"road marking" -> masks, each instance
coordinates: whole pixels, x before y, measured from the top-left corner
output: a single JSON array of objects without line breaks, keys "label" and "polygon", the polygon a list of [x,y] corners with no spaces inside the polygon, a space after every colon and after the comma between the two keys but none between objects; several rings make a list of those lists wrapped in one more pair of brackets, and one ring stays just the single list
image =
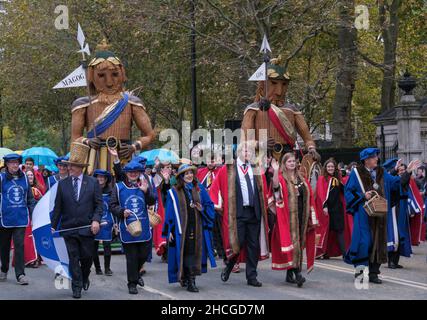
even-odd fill
[{"label": "road marking", "polygon": [[158,290],[145,285],[142,289],[148,292],[160,295],[165,297],[171,300],[178,300],[178,298],[163,292]]},{"label": "road marking", "polygon": [[[381,279],[385,281],[402,285],[416,288],[420,289],[425,290],[427,291],[427,285],[426,283],[418,282],[413,281],[384,275],[385,276],[380,276]],[[338,266],[333,266],[326,264],[318,262],[315,262],[315,266],[322,268],[331,270],[345,273],[354,274],[354,270],[352,269],[342,267]]]}]

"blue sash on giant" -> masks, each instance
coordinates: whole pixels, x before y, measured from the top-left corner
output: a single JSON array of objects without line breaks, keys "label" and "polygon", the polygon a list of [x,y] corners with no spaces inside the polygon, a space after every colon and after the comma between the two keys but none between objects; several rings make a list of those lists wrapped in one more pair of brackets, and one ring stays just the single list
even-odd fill
[{"label": "blue sash on giant", "polygon": [[27,193],[29,188],[26,176],[24,174],[21,178],[14,180],[15,179],[10,180],[6,179],[6,174],[2,173],[0,176],[2,187],[1,202],[0,223],[3,228],[26,227],[29,222],[29,212],[27,204]]},{"label": "blue sash on giant", "polygon": [[136,219],[135,214],[140,221],[142,226],[142,234],[138,237],[134,237],[127,231],[126,226],[122,218],[119,223],[121,241],[124,243],[141,242],[149,241],[151,238],[151,233],[146,203],[144,193],[138,188],[130,188],[126,186],[122,181],[116,184],[120,206],[122,208],[131,210],[134,214],[130,215],[126,220],[127,225],[137,220]]},{"label": "blue sash on giant", "polygon": [[100,135],[104,133],[117,119],[123,111],[128,103],[129,95],[125,92],[122,99],[118,101],[116,106],[102,119],[101,118],[101,122],[96,125],[95,126],[95,130],[93,129],[88,132],[87,135],[88,138],[93,138],[95,137],[95,133],[96,131],[96,135]]},{"label": "blue sash on giant", "polygon": [[101,223],[107,223],[106,225],[102,225],[98,234],[96,235],[95,240],[100,241],[111,241],[112,239],[112,234],[114,223],[113,215],[112,214],[109,209],[109,205],[110,195],[108,194],[103,194],[103,214],[101,219]]}]

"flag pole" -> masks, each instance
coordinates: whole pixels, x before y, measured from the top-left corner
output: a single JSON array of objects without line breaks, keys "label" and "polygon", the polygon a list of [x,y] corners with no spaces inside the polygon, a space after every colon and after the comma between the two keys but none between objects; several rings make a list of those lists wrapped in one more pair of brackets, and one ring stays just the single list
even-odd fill
[{"label": "flag pole", "polygon": [[[91,227],[91,225],[86,225],[84,226],[71,228],[58,230],[59,231],[54,231],[53,234],[69,231],[79,230],[82,229]],[[104,222],[100,223],[100,226],[104,226],[108,224],[108,222]]]},{"label": "flag pole", "polygon": [[[261,52],[263,52],[263,59],[265,66],[265,70],[264,77],[265,75],[264,84],[264,95],[263,99],[265,100],[264,102],[264,106],[262,106],[262,110],[267,113],[267,117],[268,115],[268,110],[270,106],[270,104],[267,105],[268,97],[267,98],[268,86],[268,63],[270,62],[270,58],[268,54],[268,50],[269,51],[271,52],[266,34],[264,34],[263,42],[262,43],[261,48]],[[270,121],[268,121],[268,126],[267,139],[269,138],[270,130]],[[261,104],[263,103],[261,100]]]}]

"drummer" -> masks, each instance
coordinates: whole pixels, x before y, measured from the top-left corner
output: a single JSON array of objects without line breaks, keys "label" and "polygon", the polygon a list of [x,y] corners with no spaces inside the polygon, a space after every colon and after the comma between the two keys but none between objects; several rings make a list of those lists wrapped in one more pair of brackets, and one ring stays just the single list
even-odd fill
[{"label": "drummer", "polygon": [[134,159],[123,168],[125,175],[125,180],[115,184],[110,201],[110,210],[119,220],[120,236],[125,253],[126,258],[128,287],[130,294],[138,294],[137,285],[144,286],[144,282],[139,276],[139,271],[147,259],[151,250],[151,239],[152,237],[147,210],[147,206],[154,205],[155,200],[149,191],[148,181],[139,179],[144,167]]}]

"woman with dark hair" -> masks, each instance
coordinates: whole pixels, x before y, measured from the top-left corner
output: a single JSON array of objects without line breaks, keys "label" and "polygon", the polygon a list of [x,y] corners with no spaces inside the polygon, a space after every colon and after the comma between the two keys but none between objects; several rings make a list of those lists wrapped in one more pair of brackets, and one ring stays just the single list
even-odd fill
[{"label": "woman with dark hair", "polygon": [[162,235],[169,240],[168,253],[168,269],[169,283],[179,282],[191,292],[198,292],[195,281],[195,277],[203,273],[207,272],[207,259],[209,258],[212,267],[216,267],[215,259],[211,242],[211,234],[215,216],[214,206],[205,188],[196,179],[197,168],[188,164],[182,164],[179,168],[177,174],[177,184],[169,190],[166,202],[166,215]]},{"label": "woman with dark hair", "polygon": [[309,273],[312,269],[314,264],[315,250],[315,227],[318,225],[314,204],[312,191],[309,182],[297,171],[296,158],[294,153],[287,153],[283,156],[280,167],[278,162],[273,159],[271,164],[274,170],[273,183],[273,187],[276,204],[276,222],[274,226],[271,242],[272,262],[272,270],[287,270],[286,281],[290,283],[295,283],[301,288],[306,279],[301,275],[304,249],[306,250],[307,260],[307,269]]},{"label": "woman with dark hair", "polygon": [[94,263],[97,275],[102,275],[102,269],[101,269],[98,251],[99,247],[99,243],[102,242],[104,253],[104,271],[106,276],[112,276],[113,273],[110,268],[111,256],[111,246],[113,230],[115,223],[114,218],[109,208],[109,203],[111,196],[112,191],[111,184],[112,177],[109,171],[97,169],[94,173],[93,176],[97,179],[101,189],[102,189],[103,199],[104,204],[103,213],[101,220],[101,224],[105,223],[103,226],[102,224],[100,230],[95,237],[94,245],[93,258]]},{"label": "woman with dark hair", "polygon": [[316,247],[316,257],[322,257],[329,260],[329,257],[343,256],[351,241],[351,236],[353,224],[352,215],[346,214],[344,194],[344,184],[342,180],[341,173],[334,158],[330,158],[324,164],[322,174],[319,178],[316,188],[315,202],[320,224],[316,231],[317,236],[319,237],[319,242]]}]

